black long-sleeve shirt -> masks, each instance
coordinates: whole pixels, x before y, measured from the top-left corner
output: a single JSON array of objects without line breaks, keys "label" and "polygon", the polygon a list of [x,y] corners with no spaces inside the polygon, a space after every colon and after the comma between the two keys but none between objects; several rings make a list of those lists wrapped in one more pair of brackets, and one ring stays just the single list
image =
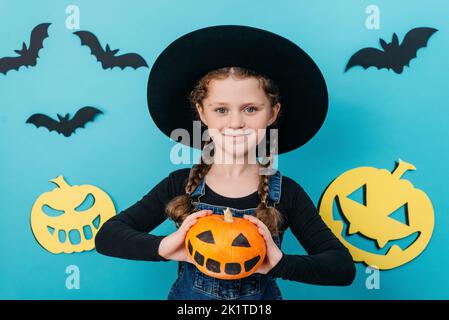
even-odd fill
[{"label": "black long-sleeve shirt", "polygon": [[[355,276],[355,266],[348,249],[340,242],[323,221],[311,199],[299,184],[287,177],[283,176],[281,188],[281,198],[277,208],[284,216],[284,224],[280,230],[285,231],[288,227],[309,255],[284,254],[281,259],[267,274],[284,279],[313,284],[342,286],[351,284]],[[110,256],[128,259],[154,261],[169,261],[158,254],[158,250],[161,240],[166,236],[158,236],[148,233],[166,220],[165,209],[166,204],[176,196],[184,194],[184,187],[189,175],[189,169],[181,169],[173,172],[159,183],[140,200],[104,223],[95,237],[96,252]],[[242,198],[230,198],[221,196],[209,188],[206,183],[206,190],[205,195],[201,197],[201,201],[211,204],[239,209],[254,208],[260,201],[257,192]]]}]

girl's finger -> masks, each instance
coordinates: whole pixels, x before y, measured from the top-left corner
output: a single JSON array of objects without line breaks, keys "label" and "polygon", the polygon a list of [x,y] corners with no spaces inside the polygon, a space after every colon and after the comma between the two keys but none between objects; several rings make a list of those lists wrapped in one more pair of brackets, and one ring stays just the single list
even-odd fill
[{"label": "girl's finger", "polygon": [[244,218],[257,225],[257,226],[267,230],[269,229],[266,226],[261,220],[256,217],[249,215],[244,215]]},{"label": "girl's finger", "polygon": [[208,215],[212,214],[212,210],[203,210],[196,212],[188,216],[189,217],[194,218]]},{"label": "girl's finger", "polygon": [[258,232],[262,235],[264,239],[267,243],[271,243],[275,241],[273,240],[270,232],[267,228],[259,227],[258,228]]},{"label": "girl's finger", "polygon": [[259,222],[260,220],[255,217],[251,215],[246,215],[246,214],[242,217],[245,219],[250,221],[251,222],[256,223],[254,224],[259,224]]},{"label": "girl's finger", "polygon": [[195,218],[200,217],[210,214],[207,211],[209,210],[202,210],[197,212],[196,212],[189,215],[183,220],[186,222],[187,222],[193,219],[197,219]]},{"label": "girl's finger", "polygon": [[259,227],[258,229],[259,233],[263,236],[266,241],[267,239],[267,235],[266,231],[262,228]]},{"label": "girl's finger", "polygon": [[186,263],[187,262],[193,264],[194,264],[193,261],[189,255],[187,255]]},{"label": "girl's finger", "polygon": [[197,221],[197,219],[190,219],[192,220],[184,221],[186,222],[182,224],[182,229],[183,227],[185,231],[189,230],[191,226],[193,226]]},{"label": "girl's finger", "polygon": [[194,213],[188,216],[183,222],[180,228],[183,228],[183,232],[187,232],[190,228],[192,226],[197,222],[197,218],[208,215],[212,214],[212,211],[210,210],[203,210]]}]

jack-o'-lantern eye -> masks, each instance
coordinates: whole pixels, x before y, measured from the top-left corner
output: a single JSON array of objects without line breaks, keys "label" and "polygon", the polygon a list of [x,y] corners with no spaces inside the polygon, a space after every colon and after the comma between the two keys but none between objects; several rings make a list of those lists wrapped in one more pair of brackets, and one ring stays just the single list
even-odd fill
[{"label": "jack-o'-lantern eye", "polygon": [[215,244],[215,241],[212,233],[209,229],[208,231],[205,231],[197,235],[197,238],[203,241],[204,242],[208,243]]},{"label": "jack-o'-lantern eye", "polygon": [[90,192],[84,199],[74,210],[78,212],[86,211],[92,207],[94,206],[95,201],[93,196]]},{"label": "jack-o'-lantern eye", "polygon": [[43,205],[41,209],[47,216],[52,217],[56,217],[64,214],[65,212],[62,210],[58,210],[48,205]]},{"label": "jack-o'-lantern eye", "polygon": [[247,238],[241,233],[233,240],[232,245],[232,246],[239,247],[250,247],[250,245]]}]

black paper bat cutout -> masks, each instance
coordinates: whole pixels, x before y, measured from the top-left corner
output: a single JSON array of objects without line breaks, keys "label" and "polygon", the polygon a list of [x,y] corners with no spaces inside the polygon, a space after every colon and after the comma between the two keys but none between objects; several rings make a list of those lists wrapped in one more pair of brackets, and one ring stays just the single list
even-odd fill
[{"label": "black paper bat cutout", "polygon": [[6,75],[8,71],[13,70],[18,70],[22,66],[36,66],[39,50],[43,48],[43,43],[44,39],[48,37],[48,28],[51,23],[43,23],[38,25],[32,30],[30,38],[30,43],[28,49],[24,41],[21,49],[15,51],[20,56],[12,57],[8,57],[0,58],[0,72]]},{"label": "black paper bat cutout", "polygon": [[383,39],[380,39],[380,44],[383,50],[372,48],[364,48],[355,53],[350,59],[346,67],[345,72],[354,66],[360,65],[365,69],[372,66],[376,67],[380,69],[384,68],[391,69],[398,74],[402,73],[404,66],[408,66],[411,60],[416,57],[417,51],[421,48],[426,47],[429,39],[438,29],[422,27],[410,30],[405,36],[401,44],[400,45],[396,33],[393,33],[392,42],[387,44]]},{"label": "black paper bat cutout", "polygon": [[135,69],[142,67],[148,67],[146,61],[139,55],[135,53],[130,53],[122,55],[115,56],[119,49],[111,50],[108,43],[106,44],[106,48],[104,51],[97,37],[92,33],[88,31],[77,31],[73,33],[78,36],[81,41],[81,45],[86,45],[91,49],[91,53],[101,62],[103,69],[118,67],[124,69],[129,66]]},{"label": "black paper bat cutout", "polygon": [[94,120],[95,116],[103,113],[103,112],[93,107],[86,106],[78,110],[72,119],[69,119],[69,114],[67,113],[65,117],[60,116],[62,115],[57,114],[59,121],[52,118],[46,115],[42,114],[34,114],[27,119],[26,123],[34,124],[38,128],[42,126],[48,129],[50,132],[54,130],[60,134],[63,134],[66,138],[76,131],[75,130],[79,128],[83,128],[86,123]]}]

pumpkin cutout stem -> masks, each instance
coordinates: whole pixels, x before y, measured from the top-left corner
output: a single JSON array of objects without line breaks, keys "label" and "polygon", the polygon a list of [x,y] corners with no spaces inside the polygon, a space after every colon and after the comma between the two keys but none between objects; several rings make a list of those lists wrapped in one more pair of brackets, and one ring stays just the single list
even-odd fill
[{"label": "pumpkin cutout stem", "polygon": [[411,170],[416,170],[415,166],[400,159],[399,158],[398,165],[394,171],[392,172],[392,176],[396,177],[398,179],[402,178],[401,177],[406,171]]},{"label": "pumpkin cutout stem", "polygon": [[232,213],[230,209],[229,208],[225,208],[227,209],[224,212],[224,221],[230,223],[232,223],[234,221]]},{"label": "pumpkin cutout stem", "polygon": [[65,181],[64,177],[60,175],[56,178],[51,180],[49,180],[58,186],[60,188],[70,187],[70,185]]}]

